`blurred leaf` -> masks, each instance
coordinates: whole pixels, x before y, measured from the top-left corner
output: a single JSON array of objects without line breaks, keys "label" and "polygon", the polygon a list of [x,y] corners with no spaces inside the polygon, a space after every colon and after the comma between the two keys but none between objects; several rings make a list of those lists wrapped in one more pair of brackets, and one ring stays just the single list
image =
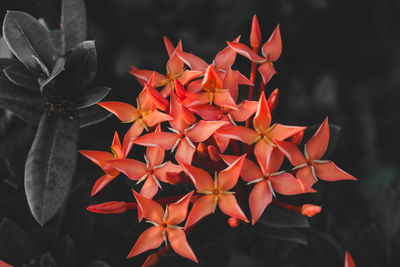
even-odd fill
[{"label": "blurred leaf", "polygon": [[352,251],[352,255],[357,261],[357,266],[383,266],[383,262],[385,261],[385,247],[382,243],[380,234],[378,233],[375,225],[371,224],[366,226],[356,240],[354,245],[354,249]]},{"label": "blurred leaf", "polygon": [[254,231],[258,234],[264,235],[270,237],[268,238],[293,242],[305,245],[307,245],[307,238],[301,233],[297,230],[288,228],[283,229],[281,228],[267,227],[260,225],[258,225],[254,227]]},{"label": "blurred leaf", "polygon": [[275,205],[269,205],[266,210],[260,218],[256,224],[260,224],[272,227],[281,228],[288,228],[292,227],[303,228],[309,227],[308,221],[306,217],[297,212],[291,211],[279,206]]},{"label": "blurred leaf", "polygon": [[29,72],[23,64],[12,64],[5,68],[3,71],[7,78],[16,85],[18,86],[38,92],[39,90],[39,85],[37,79],[33,76],[31,72]]},{"label": "blurred leaf", "polygon": [[6,218],[4,218],[0,225],[0,252],[1,258],[7,262],[16,266],[20,266],[24,263],[28,262],[33,259],[39,256],[39,250],[34,242],[21,227],[16,224],[10,220]]},{"label": "blurred leaf", "polygon": [[57,265],[53,257],[50,253],[46,253],[42,255],[40,259],[40,267],[57,267]]},{"label": "blurred leaf", "polygon": [[18,86],[17,86],[11,82],[6,78],[0,76],[0,98],[19,102],[24,105],[33,108],[42,108],[43,104],[43,100],[39,93],[36,93]]},{"label": "blurred leaf", "polygon": [[76,262],[77,254],[76,246],[74,242],[69,236],[65,236],[61,241],[57,248],[55,255],[59,266],[64,267],[70,267],[75,266]]},{"label": "blurred leaf", "polygon": [[0,39],[0,58],[12,58],[12,53],[7,44],[3,36],[1,36]]},{"label": "blurred leaf", "polygon": [[79,96],[78,96],[74,102],[74,106],[79,109],[81,108],[85,108],[93,105],[97,103],[103,99],[109,92],[112,89],[108,87],[95,87],[97,88],[92,88],[88,90],[86,90]]},{"label": "blurred leaf", "polygon": [[96,261],[92,261],[87,264],[86,267],[112,267],[103,261],[97,260]]},{"label": "blurred leaf", "polygon": [[29,206],[34,217],[39,224],[43,225],[56,215],[68,194],[75,169],[77,153],[78,123],[76,118],[73,119],[60,116],[51,116],[44,114],[41,119],[36,135],[27,159],[25,170],[25,189]]},{"label": "blurred leaf", "polygon": [[[330,136],[327,150],[323,157],[328,159],[333,153],[337,147],[341,129],[341,127],[335,124],[333,124],[329,123],[329,136]],[[306,129],[304,133],[303,144],[301,147],[304,147],[304,143],[306,143],[316,132],[319,128],[321,124],[317,124],[311,126]]]},{"label": "blurred leaf", "polygon": [[64,33],[65,43],[65,50],[75,47],[79,43],[86,40],[87,32],[86,11],[85,4],[84,0],[63,0],[62,3],[61,24],[60,26]]},{"label": "blurred leaf", "polygon": [[42,115],[42,111],[24,105],[19,102],[0,98],[0,108],[2,108],[10,111],[18,117],[23,120],[34,125],[38,124]]},{"label": "blurred leaf", "polygon": [[53,46],[59,51],[59,55],[62,56],[65,54],[65,49],[64,36],[64,32],[61,30],[51,30],[50,32],[50,36],[52,40]]},{"label": "blurred leaf", "polygon": [[19,63],[19,61],[14,59],[4,58],[0,58],[0,70],[2,70],[8,66],[12,64]]},{"label": "blurred leaf", "polygon": [[103,108],[97,105],[93,105],[93,106],[88,107],[77,111],[79,118],[79,122],[80,128],[83,128],[100,122],[110,117],[112,114]]},{"label": "blurred leaf", "polygon": [[56,49],[53,47],[49,33],[35,18],[28,14],[18,11],[8,11],[3,22],[4,37],[13,53],[27,68],[36,73],[40,73],[42,72],[37,60],[34,57],[43,61],[46,66],[51,69],[55,61],[55,56],[57,53]]}]

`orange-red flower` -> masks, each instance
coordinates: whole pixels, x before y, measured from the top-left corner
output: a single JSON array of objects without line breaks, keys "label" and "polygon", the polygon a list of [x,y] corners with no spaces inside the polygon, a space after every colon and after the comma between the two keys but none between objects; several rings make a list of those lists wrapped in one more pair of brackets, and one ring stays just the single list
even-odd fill
[{"label": "orange-red flower", "polygon": [[110,182],[116,177],[118,176],[120,172],[112,168],[107,166],[106,162],[110,160],[117,159],[123,159],[124,155],[120,140],[117,132],[115,132],[113,141],[111,147],[111,152],[101,151],[83,150],[79,150],[79,152],[100,167],[105,173],[102,177],[97,180],[94,185],[90,196],[93,196],[101,190]]},{"label": "orange-red flower", "polygon": [[[271,155],[271,159],[267,167],[266,171],[264,171],[258,166],[250,160],[246,159],[244,161],[242,170],[240,174],[240,177],[249,184],[255,184],[249,196],[249,204],[252,217],[252,224],[254,225],[260,217],[266,208],[271,203],[273,195],[274,197],[276,192],[286,195],[294,195],[304,193],[304,185],[290,174],[285,172],[278,172],[281,166],[284,158],[282,153],[278,150],[274,150]],[[219,156],[228,164],[230,164],[239,158],[237,156],[223,155]]]},{"label": "orange-red flower", "polygon": [[320,160],[325,153],[329,142],[329,129],[328,118],[326,118],[312,138],[304,145],[304,155],[294,143],[276,141],[276,144],[289,160],[294,167],[293,169],[297,171],[296,175],[303,183],[306,189],[310,189],[313,184],[320,179],[328,181],[347,180],[356,180],[356,178],[342,170],[329,160]]},{"label": "orange-red flower", "polygon": [[214,175],[214,181],[206,171],[183,162],[179,162],[182,167],[192,180],[197,190],[197,193],[205,195],[195,201],[187,220],[185,227],[186,229],[196,223],[204,217],[215,212],[218,205],[222,212],[229,216],[248,222],[247,218],[238,204],[233,191],[228,191],[236,185],[246,155],[243,155],[231,164],[225,169]]},{"label": "orange-red flower", "polygon": [[248,144],[255,144],[254,153],[262,170],[263,170],[266,174],[272,152],[276,146],[276,141],[284,140],[305,129],[307,127],[292,126],[288,126],[277,123],[271,125],[271,115],[268,103],[263,92],[262,93],[259,100],[256,114],[253,120],[253,125],[254,129],[247,128],[242,126],[239,126],[220,131],[219,134],[234,139],[239,140]]},{"label": "orange-red flower", "polygon": [[147,222],[153,225],[141,234],[129,254],[128,258],[133,257],[148,250],[158,248],[164,240],[166,245],[168,241],[174,251],[180,255],[193,261],[198,262],[196,257],[187,241],[185,233],[182,228],[178,225],[185,220],[190,199],[193,193],[193,191],[184,196],[183,198],[173,204],[167,205],[164,211],[161,205],[156,202],[146,198],[132,190],[139,206],[143,213],[143,217],[148,220]]},{"label": "orange-red flower", "polygon": [[345,260],[344,267],[356,267],[356,266],[352,257],[348,251],[346,251],[345,254]]}]

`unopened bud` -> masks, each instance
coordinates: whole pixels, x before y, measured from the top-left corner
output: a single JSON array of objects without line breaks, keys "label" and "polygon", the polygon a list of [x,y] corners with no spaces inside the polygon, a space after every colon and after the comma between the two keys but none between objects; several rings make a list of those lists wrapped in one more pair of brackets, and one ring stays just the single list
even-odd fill
[{"label": "unopened bud", "polygon": [[296,145],[299,145],[302,141],[304,135],[304,131],[302,131],[298,133],[291,137],[290,142]]},{"label": "unopened bud", "polygon": [[279,93],[278,88],[274,90],[270,95],[267,102],[268,102],[268,104],[270,111],[273,111],[277,106],[279,102]]},{"label": "unopened bud", "polygon": [[87,206],[87,210],[92,212],[106,214],[118,214],[126,212],[127,208],[127,204],[126,202],[114,201],[110,201],[112,202],[107,202],[99,204],[92,205],[88,207]]},{"label": "unopened bud", "polygon": [[142,267],[148,267],[155,266],[158,262],[159,264],[160,258],[160,257],[158,253],[152,253],[154,254],[150,254],[147,258],[145,262],[143,263]]},{"label": "unopened bud", "polygon": [[209,145],[207,148],[209,155],[211,159],[212,160],[218,162],[216,161],[220,161],[219,153],[217,148],[215,146]]},{"label": "unopened bud", "polygon": [[231,217],[228,219],[228,224],[229,224],[231,228],[235,228],[239,226],[240,222],[237,218]]},{"label": "unopened bud", "polygon": [[197,147],[197,153],[199,157],[199,158],[203,158],[207,157],[207,152],[208,154],[206,146],[204,143],[199,143]]},{"label": "unopened bud", "polygon": [[321,206],[310,204],[304,204],[301,209],[301,213],[306,216],[311,217],[312,217],[321,212]]}]

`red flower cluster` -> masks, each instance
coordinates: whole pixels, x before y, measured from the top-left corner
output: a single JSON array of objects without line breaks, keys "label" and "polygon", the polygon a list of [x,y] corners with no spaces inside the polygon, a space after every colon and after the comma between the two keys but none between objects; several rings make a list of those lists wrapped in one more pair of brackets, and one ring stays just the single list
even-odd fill
[{"label": "red flower cluster", "polygon": [[[316,191],[311,187],[320,179],[329,181],[356,179],[339,168],[331,161],[321,159],[327,148],[329,140],[329,127],[327,118],[312,138],[305,143],[303,154],[297,146],[301,143],[305,127],[273,123],[271,113],[278,105],[278,89],[274,90],[267,99],[263,89],[276,72],[273,63],[280,58],[282,47],[279,26],[275,28],[268,41],[261,46],[261,34],[256,16],[254,16],[250,40],[252,49],[239,42],[240,36],[218,53],[211,65],[192,54],[183,51],[181,41],[175,48],[166,36],[164,40],[169,57],[164,74],[132,67],[130,72],[144,88],[136,100],[136,107],[122,102],[103,102],[98,104],[119,118],[121,122],[132,124],[121,143],[116,132],[110,152],[80,150],[80,152],[103,169],[105,173],[94,185],[92,195],[96,194],[122,172],[131,179],[143,184],[139,193],[132,189],[137,203],[130,203],[114,201],[90,206],[89,211],[104,213],[120,213],[137,208],[139,221],[144,217],[152,226],[141,234],[128,257],[132,257],[145,251],[159,247],[163,241],[177,253],[196,262],[196,257],[186,239],[185,233],[207,216],[214,213],[217,207],[230,218],[228,222],[233,227],[239,226],[239,221],[249,222],[241,207],[246,202],[239,204],[235,192],[245,192],[244,187],[253,187],[248,197],[251,216],[251,224],[255,224],[271,201],[310,217],[320,212],[321,207],[309,204],[297,207],[275,200],[277,194],[294,195]],[[174,184],[191,182],[195,190],[182,197],[176,196],[166,199],[153,199],[164,183]],[[250,80],[232,67],[238,53],[251,61]],[[127,158],[134,144],[147,147],[143,162]],[[261,80],[258,101],[253,101],[254,87],[257,65]],[[239,86],[249,86],[248,99],[239,102]],[[280,170],[285,156],[293,166],[290,170]],[[166,150],[173,154],[176,162],[164,160]],[[148,262],[157,261],[162,253],[149,256]],[[189,202],[193,204],[187,216]],[[178,226],[186,219],[184,227]],[[239,177],[244,181],[239,183]]]}]

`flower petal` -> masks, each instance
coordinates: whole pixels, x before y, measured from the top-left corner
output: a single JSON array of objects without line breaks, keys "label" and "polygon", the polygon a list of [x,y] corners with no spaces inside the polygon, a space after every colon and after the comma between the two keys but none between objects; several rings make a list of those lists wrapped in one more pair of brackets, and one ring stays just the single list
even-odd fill
[{"label": "flower petal", "polygon": [[245,100],[240,104],[238,106],[238,110],[230,110],[230,113],[232,117],[235,121],[241,122],[245,121],[250,118],[250,116],[254,114],[256,111],[258,106],[258,102],[254,101],[251,101]]},{"label": "flower petal", "polygon": [[134,140],[142,134],[144,128],[141,122],[139,121],[135,121],[127,132],[124,137],[123,143],[123,147],[124,157],[127,157],[133,145],[133,140]]},{"label": "flower petal", "polygon": [[256,158],[259,165],[264,173],[268,173],[272,152],[274,148],[271,144],[267,143],[264,139],[260,139],[256,144],[254,148],[254,154]]},{"label": "flower petal", "polygon": [[157,194],[158,190],[158,186],[153,177],[147,177],[147,178],[142,187],[139,194],[146,198],[151,199]]},{"label": "flower petal", "polygon": [[187,215],[188,206],[190,202],[190,200],[194,192],[195,191],[191,191],[183,197],[178,201],[169,205],[168,206],[168,216],[166,219],[167,224],[172,225],[177,225],[184,221]]},{"label": "flower petal", "polygon": [[[153,74],[154,71],[150,70],[140,70],[133,66],[131,66],[131,70],[128,72],[137,78],[139,82],[143,85],[148,82]],[[167,78],[163,75],[157,72],[155,72],[155,75],[154,86],[158,87],[163,85],[163,84],[166,79]]]},{"label": "flower petal", "polygon": [[[236,58],[236,52],[233,50],[228,46],[227,46],[217,54],[214,61],[215,61],[215,66],[217,70],[226,70],[232,66]],[[234,43],[238,43],[240,39],[240,36],[239,36],[232,42]]]},{"label": "flower petal", "polygon": [[218,173],[218,181],[217,179],[218,184],[217,185],[220,190],[228,191],[229,190],[235,186],[239,177],[240,172],[241,174],[243,164],[246,156],[246,153],[238,158],[231,164],[226,168]]},{"label": "flower petal", "polygon": [[233,50],[252,61],[257,63],[261,63],[265,61],[265,58],[261,57],[255,52],[251,49],[245,45],[240,43],[227,42],[227,43]]},{"label": "flower petal", "polygon": [[238,85],[235,74],[234,73],[230,67],[228,68],[227,68],[225,73],[223,77],[223,81],[222,88],[227,89],[228,89],[231,96],[235,103],[238,97]]},{"label": "flower petal", "polygon": [[225,214],[232,217],[248,222],[248,220],[246,216],[242,210],[237,202],[235,195],[225,194],[223,195],[219,195],[218,198],[218,204],[221,211]]},{"label": "flower petal", "polygon": [[344,267],[356,267],[356,266],[352,257],[349,252],[346,251],[345,254],[345,262]]},{"label": "flower petal", "polygon": [[253,120],[253,124],[261,131],[263,132],[267,130],[270,126],[272,118],[271,119],[271,114],[270,112],[268,103],[265,97],[265,96],[264,92],[262,92],[258,102],[257,111]]},{"label": "flower petal", "polygon": [[328,118],[326,118],[321,125],[314,135],[314,136],[310,138],[306,144],[307,149],[310,159],[315,160],[317,160],[321,158],[325,153],[327,149],[329,141],[329,129]]},{"label": "flower petal", "polygon": [[198,92],[200,93],[188,94],[182,102],[182,104],[186,107],[190,109],[192,107],[197,105],[208,104],[210,101],[210,93],[208,92]]},{"label": "flower petal", "polygon": [[187,93],[189,94],[193,94],[201,91],[202,89],[202,79],[197,79],[199,80],[192,81],[187,87]]},{"label": "flower petal", "polygon": [[[253,162],[251,160],[245,159],[243,165],[240,175],[240,176],[243,180],[247,182],[264,177],[264,176],[260,168]],[[220,154],[219,156],[220,156],[223,161],[229,165],[239,158],[238,156]]]},{"label": "flower petal", "polygon": [[155,109],[151,112],[143,116],[143,119],[147,126],[152,127],[160,123],[166,121],[174,119],[169,115],[161,112]]},{"label": "flower petal", "polygon": [[276,73],[276,71],[272,63],[268,61],[262,64],[258,67],[258,72],[261,74],[262,78],[264,84],[267,84]]},{"label": "flower petal", "polygon": [[270,161],[268,165],[268,169],[266,171],[269,173],[273,173],[277,172],[280,168],[283,162],[284,158],[284,154],[278,149],[274,149],[272,152],[270,159]]},{"label": "flower petal", "polygon": [[279,59],[280,56],[282,51],[282,43],[280,31],[279,27],[279,23],[276,28],[275,28],[268,41],[261,47],[263,54],[268,60],[273,62]]},{"label": "flower petal", "polygon": [[204,195],[195,201],[188,216],[185,226],[185,230],[186,229],[193,225],[206,216],[212,213],[213,212],[214,198],[216,198],[212,195]]},{"label": "flower petal", "polygon": [[181,140],[177,148],[175,155],[175,159],[178,161],[184,162],[190,164],[191,164],[192,160],[193,157],[196,150],[196,149],[193,144],[189,144],[186,138],[185,138]]},{"label": "flower petal", "polygon": [[138,204],[138,206],[141,210],[143,214],[143,217],[150,221],[152,221],[161,224],[163,220],[164,215],[164,211],[161,205],[154,201],[143,196],[139,194],[134,190],[132,188],[132,191]]},{"label": "flower petal", "polygon": [[153,87],[148,84],[145,84],[144,87],[145,90],[147,90],[149,96],[150,96],[153,103],[157,108],[163,111],[168,111],[169,109],[169,101],[157,90]]},{"label": "flower petal", "polygon": [[198,263],[198,261],[195,255],[187,241],[185,233],[183,230],[179,229],[168,228],[167,231],[168,239],[170,243],[172,248],[176,253],[197,263]]},{"label": "flower petal", "polygon": [[124,156],[122,149],[121,143],[118,134],[116,130],[114,136],[113,141],[111,147],[111,149],[117,158],[123,158]]},{"label": "flower petal", "polygon": [[184,65],[184,62],[178,57],[177,52],[178,51],[182,51],[182,43],[180,40],[179,42],[173,53],[170,57],[166,65],[167,69],[167,73],[171,75],[176,75],[180,73],[183,69]]},{"label": "flower petal", "polygon": [[117,176],[115,175],[105,174],[96,181],[93,187],[91,192],[91,196],[93,196],[97,194],[100,191],[110,182]]},{"label": "flower petal", "polygon": [[163,39],[165,47],[169,57],[171,57],[171,56],[175,49],[174,45],[172,43],[168,37],[164,36]]},{"label": "flower petal", "polygon": [[153,226],[144,231],[139,237],[134,246],[127,257],[128,258],[130,258],[142,253],[148,250],[157,248],[158,247],[162,244],[163,240],[162,232],[162,228]]},{"label": "flower petal", "polygon": [[306,127],[296,126],[290,126],[284,125],[277,123],[273,129],[269,132],[268,136],[270,139],[276,141],[274,140],[282,141],[306,129]]},{"label": "flower petal", "polygon": [[298,165],[306,163],[307,161],[303,154],[298,148],[297,146],[292,143],[283,141],[279,141],[275,140],[275,142],[274,142],[282,153],[287,157],[293,166],[298,166]]},{"label": "flower petal", "polygon": [[162,149],[167,150],[171,149],[179,138],[176,133],[164,132],[154,132],[147,134],[140,137],[134,140],[133,143],[144,146],[150,146],[164,148]]},{"label": "flower petal", "polygon": [[133,122],[137,117],[137,109],[131,105],[126,103],[113,101],[114,102],[103,102],[97,103],[97,104],[115,115],[124,123]]},{"label": "flower petal", "polygon": [[234,127],[227,129],[220,130],[218,133],[221,135],[228,137],[228,138],[238,140],[243,142],[249,144],[255,140],[258,136],[257,132],[252,129],[241,126],[236,126],[238,127]]},{"label": "flower petal", "polygon": [[263,213],[266,207],[271,203],[272,199],[272,194],[269,188],[268,183],[267,181],[263,180],[255,185],[252,190],[249,196],[249,203],[250,209],[252,216],[252,226],[256,223]]},{"label": "flower petal", "polygon": [[205,171],[202,169],[193,166],[184,162],[178,162],[182,167],[184,171],[190,178],[194,184],[197,190],[202,191],[209,191],[214,189],[214,184],[213,180],[209,174]]},{"label": "flower petal", "polygon": [[252,48],[259,48],[261,41],[261,33],[257,16],[255,14],[253,17],[251,29],[250,38],[250,43]]},{"label": "flower petal", "polygon": [[316,181],[312,173],[311,167],[307,166],[297,170],[296,175],[296,176],[302,183],[306,192],[311,192],[314,190],[310,187],[313,186],[316,182]]},{"label": "flower petal", "polygon": [[79,154],[80,153],[84,156],[103,169],[106,167],[106,161],[114,159],[114,158],[113,154],[108,152],[102,151],[83,150],[79,150]]},{"label": "flower petal", "polygon": [[278,88],[274,90],[270,95],[268,99],[268,104],[271,112],[272,111],[275,109],[279,102],[279,92]]},{"label": "flower petal", "polygon": [[253,85],[255,84],[251,82],[250,79],[249,79],[237,70],[234,70],[234,73],[236,77],[236,79],[239,85]]},{"label": "flower petal", "polygon": [[315,164],[312,165],[315,167],[316,174],[318,178],[327,181],[349,180],[357,180],[356,178],[344,171],[338,167],[331,160],[329,163]]},{"label": "flower petal", "polygon": [[183,168],[179,165],[173,164],[172,162],[168,161],[163,167],[155,169],[155,174],[158,179],[164,182],[168,183],[170,182],[168,178],[169,177],[168,174],[178,174],[183,171]]},{"label": "flower petal", "polygon": [[236,110],[238,109],[236,105],[235,101],[232,97],[229,91],[217,91],[214,93],[213,100],[213,101],[216,106],[223,107]]},{"label": "flower petal", "polygon": [[147,169],[146,165],[142,162],[132,159],[117,159],[115,160],[107,161],[107,164],[113,168],[121,172],[133,180],[138,180],[146,174]]},{"label": "flower petal", "polygon": [[150,164],[150,167],[154,167],[159,165],[163,163],[164,158],[165,154],[165,150],[161,148],[157,147],[150,147],[150,146],[146,148],[146,154]]},{"label": "flower petal", "polygon": [[185,85],[194,79],[202,75],[205,72],[199,71],[190,70],[186,70],[176,79],[183,85]]},{"label": "flower petal", "polygon": [[272,184],[274,190],[279,193],[281,194],[288,195],[294,195],[298,194],[305,193],[305,190],[303,185],[301,181],[294,178],[291,174],[287,173],[284,173],[279,175],[270,177],[269,179]]},{"label": "flower petal", "polygon": [[212,135],[220,128],[225,125],[229,124],[228,122],[224,121],[208,121],[200,120],[193,128],[187,131],[186,132],[186,136],[188,136],[192,142],[202,142],[206,140]]},{"label": "flower petal", "polygon": [[190,53],[188,53],[181,51],[177,51],[177,54],[182,61],[187,65],[189,66],[191,70],[205,72],[208,66],[208,65],[205,61],[198,57]]},{"label": "flower petal", "polygon": [[190,107],[190,110],[197,114],[203,119],[209,121],[218,120],[223,114],[220,108],[215,107],[208,104],[200,104],[202,105],[197,105]]}]

